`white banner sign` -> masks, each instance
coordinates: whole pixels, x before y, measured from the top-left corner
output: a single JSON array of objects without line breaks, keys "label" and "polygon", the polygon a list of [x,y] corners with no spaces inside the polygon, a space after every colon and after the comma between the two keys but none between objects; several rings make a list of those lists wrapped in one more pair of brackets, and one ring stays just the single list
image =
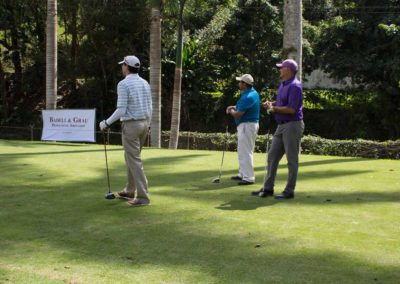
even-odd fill
[{"label": "white banner sign", "polygon": [[95,109],[64,109],[60,110],[42,110],[43,122],[43,128],[41,140],[62,141],[72,141],[91,142],[95,142]]}]

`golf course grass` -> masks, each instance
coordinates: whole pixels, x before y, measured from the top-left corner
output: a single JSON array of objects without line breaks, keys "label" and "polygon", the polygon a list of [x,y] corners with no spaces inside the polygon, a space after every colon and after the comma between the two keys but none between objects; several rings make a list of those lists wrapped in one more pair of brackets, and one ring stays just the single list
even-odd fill
[{"label": "golf course grass", "polygon": [[[222,152],[212,151],[176,150],[144,148],[142,156],[151,194],[151,206],[132,208],[121,200],[105,200],[104,195],[108,192],[103,145],[0,140],[0,283],[400,283],[400,161],[305,155],[301,155],[299,175],[295,199],[283,201],[250,196],[250,191],[260,189],[264,174],[265,154],[255,154],[256,186],[239,186],[229,177],[236,174],[237,156],[235,152],[226,153],[220,185],[211,183],[218,175]],[[108,146],[108,160],[112,190],[115,194],[125,186],[125,170],[122,146]],[[287,172],[285,157],[279,169],[275,189],[278,194],[284,188]]]}]

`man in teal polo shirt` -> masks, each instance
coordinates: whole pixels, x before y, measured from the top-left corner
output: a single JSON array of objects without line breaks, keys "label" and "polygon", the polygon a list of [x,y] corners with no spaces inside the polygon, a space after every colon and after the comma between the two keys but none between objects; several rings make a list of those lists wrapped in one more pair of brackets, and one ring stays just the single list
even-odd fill
[{"label": "man in teal polo shirt", "polygon": [[259,129],[260,101],[259,94],[253,87],[254,80],[250,74],[245,74],[240,77],[236,77],[236,80],[239,81],[239,87],[241,95],[239,100],[235,106],[227,106],[226,113],[231,115],[235,120],[237,127],[238,145],[237,149],[238,153],[239,168],[238,175],[231,178],[234,180],[239,180],[238,185],[249,185],[254,183],[255,181],[253,165],[253,153],[258,130]]}]

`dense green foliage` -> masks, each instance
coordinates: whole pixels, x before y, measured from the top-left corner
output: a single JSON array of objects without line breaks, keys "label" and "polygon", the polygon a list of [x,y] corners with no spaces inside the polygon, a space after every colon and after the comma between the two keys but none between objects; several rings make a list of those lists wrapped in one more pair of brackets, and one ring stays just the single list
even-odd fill
[{"label": "dense green foliage", "polygon": [[[305,93],[305,112],[306,132],[329,138],[360,138],[382,140],[400,138],[400,31],[400,0],[371,0],[367,1],[327,0],[315,1],[303,0],[304,33],[303,60],[304,74],[318,68],[338,79],[349,77],[357,90],[310,90]],[[282,14],[283,0],[187,0],[183,16],[184,35],[181,128],[185,131],[223,131],[225,123],[224,107],[235,102],[238,91],[234,76],[243,73],[251,73],[255,79],[255,86],[264,99],[273,97],[279,80],[274,64],[282,59]],[[99,119],[111,114],[115,106],[117,82],[122,78],[117,62],[127,53],[135,53],[142,61],[141,75],[148,79],[149,56],[150,2],[145,0],[90,1],[76,0],[58,0],[58,43],[59,47],[58,82],[58,108],[96,108]],[[46,0],[3,0],[0,5],[0,125],[40,125],[40,110],[44,107],[45,93],[45,46]],[[172,103],[172,90],[176,53],[177,18],[169,2],[163,6],[162,39],[162,129],[169,129]],[[261,132],[266,132],[271,123],[263,112],[261,122]]]},{"label": "dense green foliage", "polygon": [[[135,53],[141,58],[144,66],[148,66],[148,41],[149,11],[145,0],[135,1],[126,0],[110,1],[90,1],[66,0],[58,2],[58,18],[59,22],[58,39],[59,51],[58,73],[59,97],[58,106],[62,108],[97,108],[98,114],[102,117],[109,114],[115,106],[116,92],[116,84],[121,78],[120,69],[117,64],[127,52]],[[0,37],[2,62],[0,73],[2,101],[1,105],[2,117],[1,124],[22,125],[33,123],[40,125],[40,111],[43,107],[45,98],[44,92],[46,4],[45,0],[9,0],[1,2],[0,9],[1,20]],[[144,69],[144,76],[147,76],[147,69]]]},{"label": "dense green foliage", "polygon": [[[374,125],[380,124],[382,131],[377,136],[381,138],[385,137],[394,139],[400,137],[400,53],[399,49],[400,43],[400,0],[364,0],[362,1],[317,1],[324,4],[315,6],[309,10],[314,16],[311,21],[315,27],[307,32],[312,35],[314,39],[311,43],[313,52],[316,56],[305,61],[311,69],[319,67],[338,79],[349,77],[365,96],[365,101],[369,100],[368,104],[360,105],[358,101],[348,103],[355,104],[350,110],[355,118],[351,123],[357,122],[358,118],[363,117],[364,125],[369,116],[373,117]],[[371,91],[374,95],[371,100]]]}]

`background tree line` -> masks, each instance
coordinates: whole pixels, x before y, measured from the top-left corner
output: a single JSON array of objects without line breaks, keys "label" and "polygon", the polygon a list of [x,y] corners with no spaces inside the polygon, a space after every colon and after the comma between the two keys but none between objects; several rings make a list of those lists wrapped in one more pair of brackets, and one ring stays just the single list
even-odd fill
[{"label": "background tree line", "polygon": [[[306,90],[305,95],[305,117],[307,128],[306,132],[329,138],[363,138],[383,140],[400,138],[400,32],[400,1],[387,0],[367,1],[303,0],[303,76],[318,67],[338,79],[350,76],[356,87],[350,90]],[[255,79],[255,87],[264,98],[274,96],[279,78],[274,64],[282,60],[283,14],[283,1],[249,0],[186,0],[180,18],[170,1],[166,1],[161,8],[162,22],[162,39],[161,121],[163,130],[170,130],[174,77],[176,64],[177,32],[182,24],[182,87],[180,125],[181,130],[189,131],[222,132],[226,121],[224,110],[226,105],[234,103],[238,95],[237,84],[233,78],[240,73],[251,73]],[[96,108],[99,121],[114,110],[116,98],[116,85],[121,78],[120,68],[117,64],[125,54],[136,54],[142,61],[141,76],[149,78],[149,55],[151,1],[141,0],[58,0],[58,108]],[[0,0],[0,96],[1,125],[41,125],[40,111],[45,107],[46,0]],[[274,125],[272,120],[263,113],[261,121],[261,133]],[[232,129],[232,121],[228,120]]]}]

